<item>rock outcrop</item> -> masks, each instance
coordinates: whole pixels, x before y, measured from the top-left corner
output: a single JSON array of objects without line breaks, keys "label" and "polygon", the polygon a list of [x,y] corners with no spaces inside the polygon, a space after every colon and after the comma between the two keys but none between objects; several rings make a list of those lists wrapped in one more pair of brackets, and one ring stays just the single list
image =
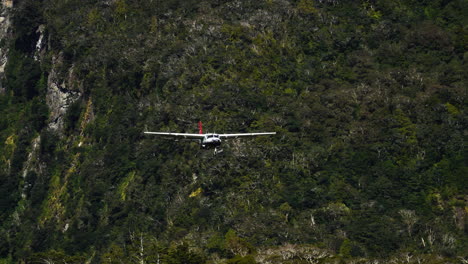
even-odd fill
[{"label": "rock outcrop", "polygon": [[50,111],[49,122],[49,128],[54,131],[62,131],[64,123],[64,117],[71,104],[80,98],[81,92],[77,89],[71,88],[77,85],[74,81],[74,72],[73,67],[67,70],[68,75],[62,77],[59,71],[62,66],[62,56],[60,55],[53,57],[52,62],[53,66],[48,78],[46,101]]},{"label": "rock outcrop", "polygon": [[13,0],[3,0],[0,9],[0,93],[4,92],[4,89],[1,80],[4,76],[4,72],[7,61],[8,47],[6,44],[5,39],[8,38],[11,21],[10,16],[13,5]]}]

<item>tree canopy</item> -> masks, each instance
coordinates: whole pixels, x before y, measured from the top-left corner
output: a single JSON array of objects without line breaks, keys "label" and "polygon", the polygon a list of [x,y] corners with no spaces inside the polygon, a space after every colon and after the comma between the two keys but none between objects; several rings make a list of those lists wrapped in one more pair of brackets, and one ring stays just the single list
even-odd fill
[{"label": "tree canopy", "polygon": [[[466,20],[467,0],[393,1],[296,0],[236,1],[124,0],[100,1],[81,0],[16,1],[12,13],[11,36],[0,44],[9,50],[0,104],[0,263],[329,263],[388,259],[408,263],[452,263],[467,259],[468,202],[466,161],[468,32]],[[162,140],[142,135],[145,130],[195,133],[199,119],[210,132],[238,132],[277,131],[277,136],[224,142],[225,152],[215,156],[202,150],[196,143]]]}]

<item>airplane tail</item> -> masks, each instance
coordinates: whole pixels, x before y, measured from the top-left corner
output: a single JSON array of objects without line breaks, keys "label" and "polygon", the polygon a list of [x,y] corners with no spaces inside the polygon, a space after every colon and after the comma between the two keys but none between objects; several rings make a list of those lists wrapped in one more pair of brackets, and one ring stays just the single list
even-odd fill
[{"label": "airplane tail", "polygon": [[200,121],[198,122],[199,134],[203,134],[202,122]]}]

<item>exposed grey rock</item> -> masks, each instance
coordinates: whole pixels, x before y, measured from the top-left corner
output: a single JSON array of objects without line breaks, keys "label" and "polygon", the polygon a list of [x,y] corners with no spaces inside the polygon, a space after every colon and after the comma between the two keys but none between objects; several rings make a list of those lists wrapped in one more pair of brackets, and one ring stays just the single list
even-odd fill
[{"label": "exposed grey rock", "polygon": [[81,97],[81,92],[77,90],[72,89],[70,79],[73,79],[73,68],[69,68],[67,78],[61,78],[58,70],[62,64],[62,60],[61,55],[53,58],[52,63],[53,67],[48,77],[48,87],[46,97],[46,102],[49,107],[50,112],[49,121],[49,125],[48,125],[51,130],[59,132],[63,130],[63,125],[64,117],[70,105]]},{"label": "exposed grey rock", "polygon": [[21,174],[24,181],[23,189],[21,195],[22,199],[26,198],[26,190],[31,187],[31,183],[27,182],[26,179],[28,172],[32,171],[39,172],[40,169],[36,159],[37,159],[39,149],[41,142],[40,136],[37,136],[37,137],[33,139],[31,145],[31,149],[29,153],[26,161],[23,166],[23,170],[22,174]]},{"label": "exposed grey rock", "polygon": [[[10,16],[13,5],[13,0],[3,0],[0,9],[0,40],[2,40],[2,43],[6,43],[4,40],[8,38],[9,30],[11,23]],[[5,67],[7,62],[7,58],[8,50],[6,44],[0,45],[0,94],[4,92],[3,86],[1,82],[1,79],[3,79]]]},{"label": "exposed grey rock", "polygon": [[38,61],[39,60],[42,58],[45,52],[44,43],[45,42],[44,39],[45,27],[44,25],[40,25],[37,30],[36,33],[39,33],[39,37],[37,42],[35,46],[36,48],[34,56],[34,60]]}]

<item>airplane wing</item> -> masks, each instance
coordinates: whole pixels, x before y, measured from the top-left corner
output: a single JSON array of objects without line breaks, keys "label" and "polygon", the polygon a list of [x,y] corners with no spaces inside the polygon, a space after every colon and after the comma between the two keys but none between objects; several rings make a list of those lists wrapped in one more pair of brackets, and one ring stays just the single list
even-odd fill
[{"label": "airplane wing", "polygon": [[179,133],[161,132],[144,132],[145,134],[160,135],[158,136],[169,137],[179,138],[194,139],[203,139],[205,135],[201,134],[197,134],[183,133]]},{"label": "airplane wing", "polygon": [[226,139],[229,138],[248,137],[260,136],[265,135],[274,135],[277,133],[275,132],[263,132],[259,133],[247,133],[229,134],[219,134],[219,137],[222,138]]}]

